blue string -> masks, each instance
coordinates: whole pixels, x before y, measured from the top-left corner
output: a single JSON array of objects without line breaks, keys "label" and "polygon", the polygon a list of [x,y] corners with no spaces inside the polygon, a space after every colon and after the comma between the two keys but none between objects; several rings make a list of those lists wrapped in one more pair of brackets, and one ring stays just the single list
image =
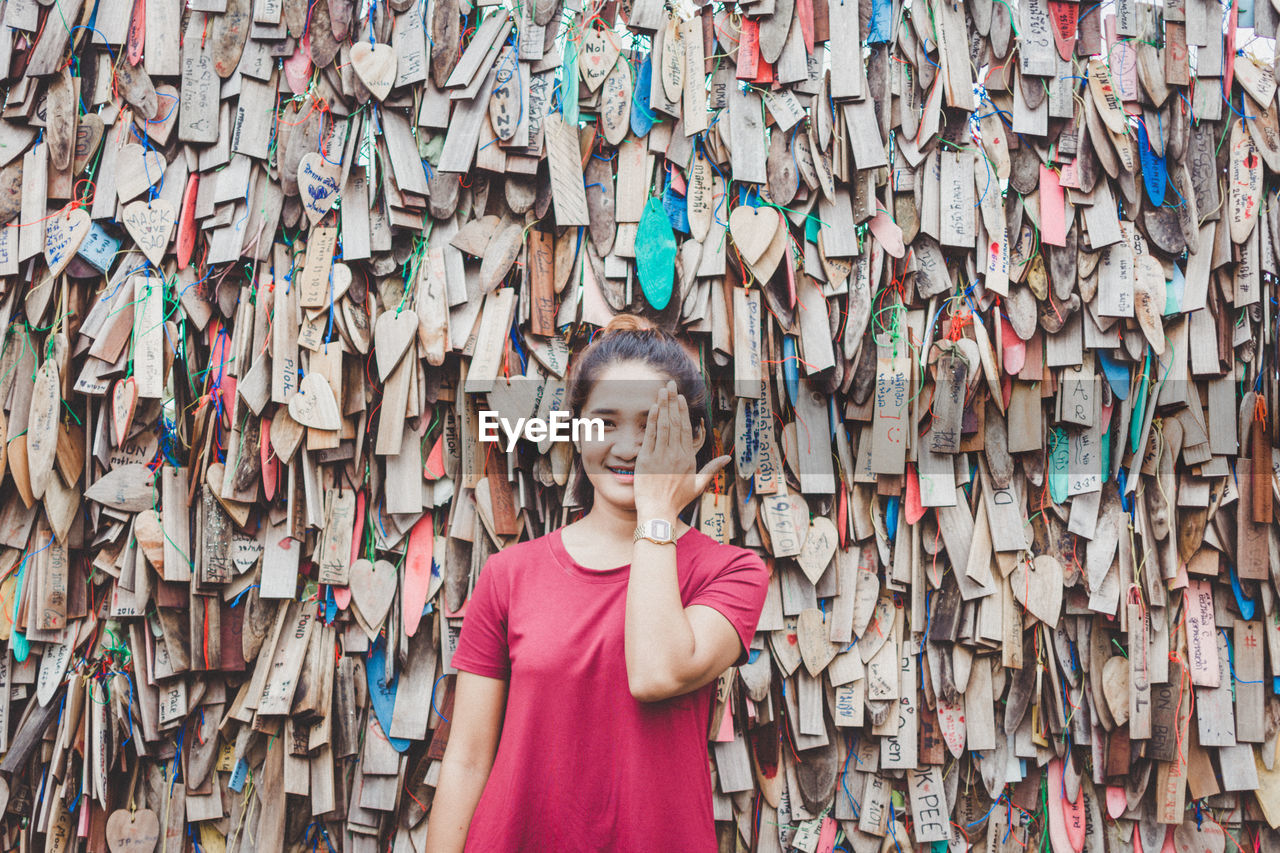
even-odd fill
[{"label": "blue string", "polygon": [[[857,739],[857,735],[855,734],[853,744],[847,744],[848,750],[847,756],[841,771],[841,786],[848,801],[854,812],[854,819],[860,817],[860,803],[857,799],[853,797],[848,785],[847,776],[847,770],[850,759],[855,758]],[[858,758],[858,765],[863,763]]]},{"label": "blue string", "polygon": [[1227,643],[1229,666],[1232,677],[1237,684],[1265,684],[1265,679],[1253,680],[1242,680],[1237,674],[1234,665],[1234,651],[1231,643],[1227,638],[1225,630],[1220,628],[1219,632]]},{"label": "blue string", "polygon": [[446,673],[437,678],[433,686],[430,699],[430,704],[433,711],[446,723],[451,722],[440,712],[435,703],[435,695],[438,684],[448,674]]}]

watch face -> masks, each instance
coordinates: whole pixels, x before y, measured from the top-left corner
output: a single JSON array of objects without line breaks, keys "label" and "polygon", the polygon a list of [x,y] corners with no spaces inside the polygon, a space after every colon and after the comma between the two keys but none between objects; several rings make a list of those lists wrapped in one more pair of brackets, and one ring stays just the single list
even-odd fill
[{"label": "watch face", "polygon": [[658,519],[650,522],[650,528],[652,533],[656,538],[667,539],[671,537],[672,531],[670,523],[665,520]]}]

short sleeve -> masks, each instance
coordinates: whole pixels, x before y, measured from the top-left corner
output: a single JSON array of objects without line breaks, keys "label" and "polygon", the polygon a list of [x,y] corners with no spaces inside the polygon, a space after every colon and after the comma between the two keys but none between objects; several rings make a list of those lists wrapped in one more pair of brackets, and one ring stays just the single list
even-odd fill
[{"label": "short sleeve", "polygon": [[481,569],[464,615],[457,647],[451,660],[454,668],[489,677],[507,679],[511,673],[508,640],[508,603],[500,577],[502,573],[491,558]]},{"label": "short sleeve", "polygon": [[712,607],[725,616],[738,634],[742,644],[742,649],[734,665],[740,665],[746,662],[751,641],[760,617],[770,578],[768,569],[758,555],[748,549],[732,548],[736,552],[694,595],[687,605],[699,604]]}]

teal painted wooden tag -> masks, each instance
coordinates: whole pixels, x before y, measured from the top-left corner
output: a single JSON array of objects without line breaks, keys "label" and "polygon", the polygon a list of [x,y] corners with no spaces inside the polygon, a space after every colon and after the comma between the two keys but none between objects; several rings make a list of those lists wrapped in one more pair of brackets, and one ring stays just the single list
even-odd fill
[{"label": "teal painted wooden tag", "polygon": [[636,241],[636,263],[643,294],[651,306],[657,310],[664,310],[671,300],[674,277],[674,266],[677,250],[674,233],[661,199],[652,196],[647,202],[639,223]]},{"label": "teal painted wooden tag", "polygon": [[1062,504],[1068,497],[1068,472],[1069,456],[1068,437],[1063,429],[1055,427],[1050,434],[1049,473],[1048,471],[1051,498],[1055,504]]}]

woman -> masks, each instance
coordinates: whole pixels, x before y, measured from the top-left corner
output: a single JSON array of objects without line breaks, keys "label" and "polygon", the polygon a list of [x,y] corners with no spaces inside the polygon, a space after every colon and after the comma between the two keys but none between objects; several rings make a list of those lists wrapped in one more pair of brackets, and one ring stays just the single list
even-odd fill
[{"label": "woman", "polygon": [[678,519],[678,513],[702,493],[731,457],[721,456],[697,468],[696,453],[709,445],[705,388],[695,364],[674,338],[631,315],[619,315],[581,354],[570,371],[567,391],[571,415],[604,421],[604,439],[577,442],[585,481],[580,503],[590,509],[582,519],[540,538],[510,546],[489,559],[478,576],[452,663],[459,670],[450,734],[429,819],[428,853],[462,851],[709,851],[716,851],[706,737],[714,682],[727,667],[744,663],[766,592],[769,572],[753,551],[719,544]]}]

